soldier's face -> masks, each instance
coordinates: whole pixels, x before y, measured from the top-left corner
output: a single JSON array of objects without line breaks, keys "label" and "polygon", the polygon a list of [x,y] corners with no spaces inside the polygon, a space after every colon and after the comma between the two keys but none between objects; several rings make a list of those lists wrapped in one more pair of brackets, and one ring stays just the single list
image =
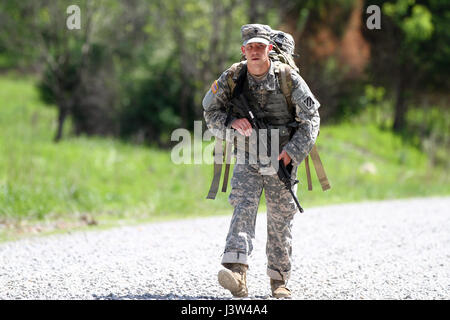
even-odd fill
[{"label": "soldier's face", "polygon": [[256,43],[251,43],[241,47],[241,50],[244,55],[249,63],[254,63],[256,64],[263,63],[269,59],[268,55],[273,46],[271,44],[267,45],[260,43],[254,42]]}]

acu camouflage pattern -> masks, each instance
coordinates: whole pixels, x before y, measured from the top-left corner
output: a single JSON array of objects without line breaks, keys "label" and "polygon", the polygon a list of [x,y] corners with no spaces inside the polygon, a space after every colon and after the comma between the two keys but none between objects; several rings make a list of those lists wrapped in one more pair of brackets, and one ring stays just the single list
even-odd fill
[{"label": "acu camouflage pattern", "polygon": [[[271,147],[272,157],[276,160],[281,150],[289,141],[290,136],[294,128],[286,126],[289,124],[295,125],[294,115],[289,109],[286,99],[279,86],[276,72],[280,72],[273,62],[268,72],[263,80],[257,80],[249,75],[246,84],[244,85],[243,92],[249,105],[253,107],[255,118],[264,119],[265,123],[268,124],[269,130],[275,129],[279,131],[271,135]],[[239,163],[243,163],[242,155],[248,156],[252,163],[257,163],[256,151],[258,141],[256,135],[242,139],[242,136],[238,135],[237,143],[235,143],[235,149],[242,151],[238,157]],[[239,107],[232,106],[232,119],[245,117],[247,115],[241,113]],[[278,167],[270,170],[270,164],[267,164],[264,170],[266,174],[275,174]],[[264,135],[262,130],[259,135]],[[270,130],[267,134],[271,134]]]},{"label": "acu camouflage pattern", "polygon": [[[320,121],[318,110],[320,105],[301,76],[291,69],[291,75],[293,87],[291,98],[292,104],[295,108],[295,121],[299,122],[296,131],[287,144],[283,147],[292,159],[294,166],[298,166],[309,153],[314,145],[319,131]],[[210,89],[205,96],[203,100],[204,116],[208,129],[217,137],[223,139],[227,139],[226,129],[231,128],[231,124],[236,117],[232,117],[226,126],[228,102],[231,100],[232,93],[227,80],[229,76],[236,82],[239,71],[246,62],[245,60],[238,65],[234,65],[233,69],[228,69],[221,75],[217,81],[218,89],[214,95]],[[266,78],[259,82],[257,81],[247,72],[247,76],[250,90],[254,97],[258,102],[264,111],[265,106],[264,104],[268,99],[268,95],[277,95],[281,94],[281,89],[280,84],[276,75],[273,61]]]},{"label": "acu camouflage pattern", "polygon": [[[222,260],[222,264],[231,263],[249,264],[248,257],[252,252],[253,248],[252,240],[255,236],[255,228],[258,206],[263,188],[265,193],[267,208],[267,236],[266,253],[268,261],[267,268],[267,273],[271,279],[284,280],[289,279],[291,267],[292,239],[291,233],[294,215],[298,210],[292,197],[279,180],[277,175],[260,175],[258,165],[235,164],[231,184],[232,189],[229,196],[229,203],[235,208],[226,240],[225,251]],[[297,168],[292,169],[291,178],[296,178]],[[297,189],[297,184],[293,188],[294,194]]]},{"label": "acu camouflage pattern", "polygon": [[282,50],[290,55],[294,55],[295,43],[293,37],[289,34],[279,30],[273,30],[270,26],[266,25],[258,24],[249,24],[241,26],[241,33],[242,39],[244,44],[249,40],[254,37],[267,39],[273,44],[278,46]]},{"label": "acu camouflage pattern", "polygon": [[243,42],[244,46],[247,42],[247,41],[253,38],[261,38],[266,39],[269,43],[271,40],[271,34],[272,30],[270,26],[266,25],[258,24],[246,24],[248,25],[243,25],[241,28],[241,35]]},{"label": "acu camouflage pattern", "polygon": [[[248,265],[248,258],[253,249],[252,240],[255,236],[255,225],[258,206],[261,194],[264,188],[267,206],[267,230],[268,234],[266,252],[268,261],[267,272],[270,278],[278,280],[286,280],[290,277],[291,263],[291,231],[294,215],[298,210],[292,197],[276,174],[267,175],[262,172],[263,166],[259,164],[238,163],[234,167],[229,202],[234,208],[233,214],[222,260],[222,264],[231,263],[240,263]],[[320,105],[301,76],[295,71],[291,70],[293,88],[291,96],[292,104],[295,108],[294,120],[298,122],[298,126],[290,139],[283,148],[292,159],[293,169],[291,175],[295,180],[298,166],[309,153],[315,143],[319,130],[320,120],[318,109]],[[226,128],[227,112],[231,98],[232,92],[227,79],[231,78],[236,81],[240,69],[246,60],[224,72],[217,81],[218,88],[215,94],[210,89],[203,99],[204,117],[209,130],[217,137],[223,139],[227,138],[226,129],[231,128],[232,118]],[[260,106],[264,109],[266,101],[270,100],[270,95],[279,95],[281,91],[280,84],[275,73],[274,61],[266,77],[262,81],[257,81],[247,72],[249,89]],[[297,185],[292,189],[296,193]]]},{"label": "acu camouflage pattern", "polygon": [[295,53],[294,51],[295,47],[295,41],[291,35],[282,31],[276,30],[272,30],[271,37],[271,41],[274,45],[273,50],[269,53],[269,57],[274,61],[279,61],[288,65],[297,72],[299,72],[299,69],[295,63],[294,59]]},{"label": "acu camouflage pattern", "polygon": [[277,30],[272,30],[270,37],[271,41],[275,44],[282,50],[292,56],[296,53],[294,51],[295,47],[295,42],[293,38],[290,34]]}]

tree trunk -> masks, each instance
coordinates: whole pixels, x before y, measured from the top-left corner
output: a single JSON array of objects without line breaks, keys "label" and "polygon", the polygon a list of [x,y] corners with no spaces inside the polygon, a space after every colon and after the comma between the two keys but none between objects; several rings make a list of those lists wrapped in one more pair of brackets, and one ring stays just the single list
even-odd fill
[{"label": "tree trunk", "polygon": [[65,120],[67,116],[67,109],[64,107],[59,106],[58,111],[59,111],[58,118],[58,126],[56,134],[54,138],[54,142],[56,143],[60,141],[62,137],[63,128]]},{"label": "tree trunk", "polygon": [[396,132],[400,132],[404,129],[406,125],[406,121],[407,105],[405,98],[405,83],[404,76],[400,75],[397,85],[396,99],[395,108],[395,113],[394,117],[393,130]]},{"label": "tree trunk", "polygon": [[258,0],[250,0],[248,13],[249,23],[260,23],[259,19],[260,17],[260,13],[258,9]]}]

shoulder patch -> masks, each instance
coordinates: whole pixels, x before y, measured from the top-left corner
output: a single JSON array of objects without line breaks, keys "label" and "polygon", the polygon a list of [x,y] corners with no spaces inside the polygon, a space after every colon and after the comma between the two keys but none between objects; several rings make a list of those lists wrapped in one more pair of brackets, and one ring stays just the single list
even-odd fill
[{"label": "shoulder patch", "polygon": [[306,95],[301,101],[301,105],[303,106],[304,110],[310,112],[308,113],[312,114],[320,107],[320,103],[315,98],[312,94],[310,95]]},{"label": "shoulder patch", "polygon": [[305,104],[308,109],[310,109],[314,106],[314,102],[312,98],[309,96],[305,99],[304,99],[303,103]]},{"label": "shoulder patch", "polygon": [[211,86],[211,90],[213,94],[216,94],[219,88],[217,80],[215,80]]}]

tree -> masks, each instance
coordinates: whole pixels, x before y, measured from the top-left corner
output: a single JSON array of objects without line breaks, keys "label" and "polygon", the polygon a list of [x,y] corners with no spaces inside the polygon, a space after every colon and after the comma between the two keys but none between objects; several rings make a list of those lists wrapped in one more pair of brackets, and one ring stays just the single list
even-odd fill
[{"label": "tree", "polygon": [[[278,0],[280,16],[280,24],[279,29],[291,33],[294,37],[296,44],[296,50],[299,56],[295,60],[300,69],[300,74],[306,81],[320,102],[322,106],[319,110],[323,122],[336,121],[356,109],[353,104],[347,103],[360,94],[361,84],[364,80],[364,76],[360,70],[359,64],[363,65],[368,58],[365,54],[365,43],[355,36],[348,41],[346,35],[354,29],[352,17],[356,14],[361,14],[360,1],[348,0],[333,1],[329,0],[311,1],[300,1]],[[356,47],[363,61],[355,65],[355,60],[345,57],[343,51],[348,46]]]},{"label": "tree", "polygon": [[370,1],[370,4],[378,4],[382,9],[382,17],[381,30],[364,30],[364,34],[371,44],[372,58],[370,71],[375,81],[384,84],[394,97],[395,107],[393,126],[394,131],[401,132],[406,128],[406,116],[409,104],[413,103],[417,98],[425,94],[438,91],[449,91],[448,77],[441,71],[449,68],[450,37],[448,17],[449,13],[445,1],[426,1],[400,0],[394,3],[385,1]]},{"label": "tree", "polygon": [[117,132],[114,112],[118,107],[115,57],[120,60],[132,59],[135,48],[145,41],[143,27],[146,23],[146,11],[141,1],[131,0],[118,2],[109,0],[95,1],[78,1],[81,15],[81,29],[69,30],[65,22],[69,16],[66,11],[68,6],[66,1],[56,1],[39,0],[20,2],[3,2],[0,6],[0,14],[4,31],[0,34],[10,53],[20,53],[30,61],[36,61],[41,74],[39,87],[44,100],[57,106],[58,110],[58,126],[53,140],[60,141],[65,121],[69,115],[74,119],[75,133],[105,134]]}]

